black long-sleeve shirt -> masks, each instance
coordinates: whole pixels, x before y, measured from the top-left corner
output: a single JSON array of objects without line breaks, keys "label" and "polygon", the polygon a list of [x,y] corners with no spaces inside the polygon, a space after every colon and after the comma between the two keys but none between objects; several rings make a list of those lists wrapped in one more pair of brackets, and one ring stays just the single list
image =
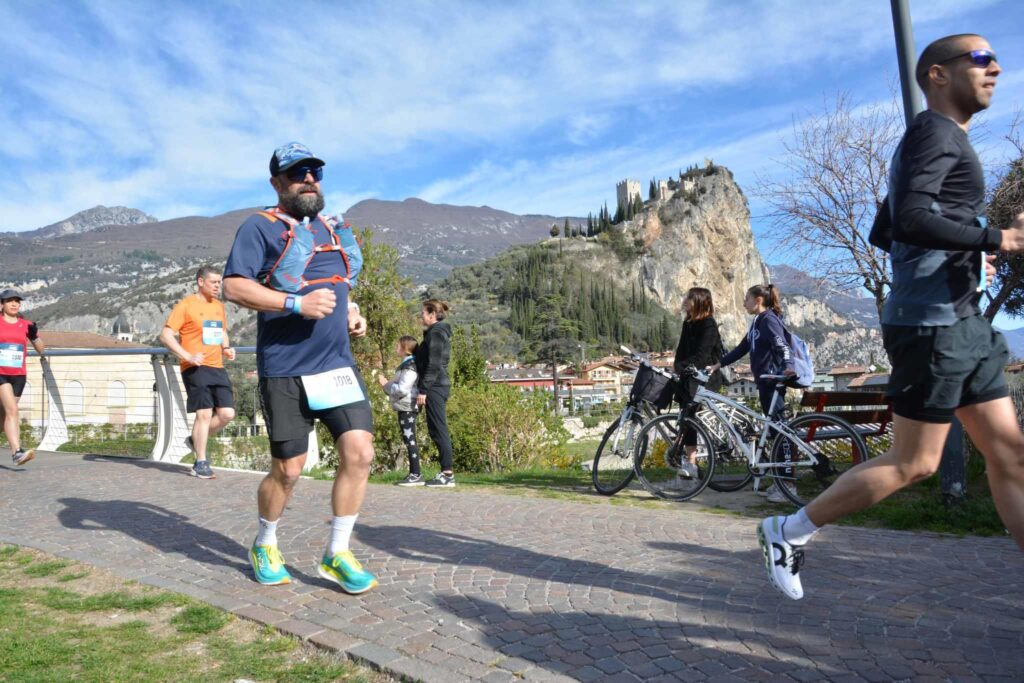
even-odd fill
[{"label": "black long-sleeve shirt", "polygon": [[[696,320],[684,320],[673,363],[674,371],[680,375],[690,366],[703,370],[707,366],[717,363],[723,351],[723,347],[718,326],[713,317]],[[689,401],[695,395],[699,385],[691,378],[684,378],[677,396],[680,402]],[[717,372],[710,378],[707,388],[715,392],[722,384],[721,373]]]},{"label": "black long-sleeve shirt", "polygon": [[889,203],[892,239],[891,250],[893,277],[892,288],[883,311],[882,324],[917,326],[951,325],[958,319],[978,314],[978,289],[982,264],[980,251],[996,251],[1001,243],[1000,230],[980,226],[979,218],[985,206],[983,170],[965,131],[945,115],[928,110],[915,117],[897,149],[890,168]]}]

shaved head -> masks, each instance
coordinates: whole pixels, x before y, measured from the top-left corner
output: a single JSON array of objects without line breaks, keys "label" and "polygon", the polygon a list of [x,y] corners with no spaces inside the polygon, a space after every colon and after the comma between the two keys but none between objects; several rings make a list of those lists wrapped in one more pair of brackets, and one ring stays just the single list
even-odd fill
[{"label": "shaved head", "polygon": [[957,56],[965,51],[963,43],[966,38],[982,38],[982,35],[966,33],[951,35],[935,40],[924,49],[918,60],[915,72],[915,78],[921,90],[927,93],[930,85],[928,73],[931,66],[947,61]]}]

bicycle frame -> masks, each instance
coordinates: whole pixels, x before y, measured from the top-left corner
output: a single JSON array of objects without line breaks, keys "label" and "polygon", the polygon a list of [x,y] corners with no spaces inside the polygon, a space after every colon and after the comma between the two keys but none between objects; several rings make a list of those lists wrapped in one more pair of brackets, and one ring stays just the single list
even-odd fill
[{"label": "bicycle frame", "polygon": [[[769,470],[788,468],[798,465],[814,465],[819,462],[815,450],[811,448],[794,432],[785,424],[770,417],[777,409],[776,405],[780,395],[774,393],[768,416],[762,415],[739,403],[712,391],[701,385],[693,399],[693,403],[703,406],[713,413],[724,426],[731,442],[745,455],[750,469],[763,475]],[[789,436],[808,460],[778,463],[758,462],[769,439],[769,434],[771,430]],[[721,403],[763,425],[756,445],[750,449],[732,422],[723,413]]]},{"label": "bicycle frame", "polygon": [[627,401],[619,418],[620,429],[616,431],[614,438],[611,444],[612,452],[618,452],[619,441],[625,431],[621,428],[630,423],[633,414],[638,413],[642,414],[645,418],[645,422],[657,416],[657,411],[653,410],[647,403],[643,402],[636,404]]}]

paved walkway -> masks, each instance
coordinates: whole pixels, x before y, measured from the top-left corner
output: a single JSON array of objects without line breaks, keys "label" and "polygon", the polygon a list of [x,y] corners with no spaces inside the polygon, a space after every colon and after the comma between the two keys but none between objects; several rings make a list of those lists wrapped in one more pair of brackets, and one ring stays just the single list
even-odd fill
[{"label": "paved walkway", "polygon": [[819,534],[804,570],[808,598],[793,603],[767,587],[750,520],[678,510],[651,510],[455,490],[438,491],[372,486],[357,529],[356,550],[380,579],[380,588],[361,597],[345,596],[315,574],[329,528],[329,482],[302,481],[278,531],[295,583],[265,588],[253,582],[245,552],[254,535],[256,474],[220,472],[216,481],[198,481],[179,467],[134,460],[43,453],[24,469],[11,469],[7,455],[0,456],[0,539],[109,568],[117,574],[198,598],[410,678],[432,681],[595,680],[607,681],[1024,680],[1024,557],[1008,539],[962,539],[933,535],[834,528]]}]

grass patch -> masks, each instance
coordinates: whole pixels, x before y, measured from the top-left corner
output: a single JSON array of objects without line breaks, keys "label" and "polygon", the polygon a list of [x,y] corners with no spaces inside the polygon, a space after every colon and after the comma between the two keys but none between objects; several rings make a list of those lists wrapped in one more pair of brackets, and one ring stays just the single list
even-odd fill
[{"label": "grass patch", "polygon": [[[387,681],[386,677],[347,663],[267,628],[233,618],[220,610],[179,595],[153,589],[115,577],[102,570],[84,568],[32,550],[8,546],[0,549],[0,614],[4,614],[0,642],[0,672],[16,672],[18,681],[179,681],[214,682],[244,679],[263,681]],[[53,584],[75,574],[94,576],[89,588],[101,587],[102,592],[92,595],[62,589]],[[59,576],[50,571],[27,577],[24,567],[58,566],[73,570]]]},{"label": "grass patch", "polygon": [[151,590],[141,595],[135,595],[122,592],[111,592],[86,596],[61,588],[46,588],[39,599],[40,603],[51,609],[74,613],[106,611],[124,611],[129,612],[152,611],[167,605],[181,605],[188,604],[189,598],[173,593]]},{"label": "grass patch", "polygon": [[70,441],[58,447],[57,451],[62,452],[84,453],[98,455],[147,457],[151,454],[155,443],[155,439],[128,439],[115,437],[108,440],[94,439],[84,439],[76,441]]},{"label": "grass patch", "polygon": [[[482,473],[456,472],[457,485],[473,487],[480,486],[519,489],[533,489],[539,492],[545,492],[551,490],[566,490],[575,491],[590,489],[590,477],[588,472],[578,469],[531,468],[517,471],[494,473]],[[406,472],[397,471],[372,475],[370,480],[374,483],[390,484],[401,480],[406,476]],[[437,474],[438,469],[424,468],[424,478],[430,478]]]},{"label": "grass patch", "polygon": [[64,583],[87,577],[91,573],[87,570],[82,570],[69,573],[56,577],[56,581]]},{"label": "grass patch", "polygon": [[38,578],[52,575],[73,564],[66,560],[56,560],[51,562],[44,562],[32,564],[28,566],[23,570],[26,575]]},{"label": "grass patch", "polygon": [[187,607],[181,612],[171,619],[171,623],[175,625],[178,631],[182,633],[209,634],[219,630],[230,621],[230,616],[223,611],[205,604],[195,604]]},{"label": "grass patch", "polygon": [[[897,493],[873,507],[844,519],[839,524],[854,526],[986,536],[1004,536],[1005,529],[997,514],[983,471],[984,465],[979,456],[969,461],[966,503],[949,509],[943,504],[938,476],[931,478]],[[682,505],[705,512],[753,518],[793,512],[791,504],[771,504],[760,498],[745,507],[741,503],[736,509],[722,505],[719,500],[679,503],[657,499],[649,495],[635,483],[614,496],[606,497],[593,492],[590,473],[579,467],[569,469],[536,468],[512,472],[490,473],[456,473],[457,490],[487,489],[494,492],[565,500],[574,502],[657,509],[674,509]],[[386,472],[371,476],[371,483],[391,484],[404,478],[406,472]],[[333,471],[319,471],[319,478],[333,479]],[[429,478],[436,474],[436,469],[424,468],[424,477]],[[712,496],[729,496],[734,494],[725,493]]]}]

